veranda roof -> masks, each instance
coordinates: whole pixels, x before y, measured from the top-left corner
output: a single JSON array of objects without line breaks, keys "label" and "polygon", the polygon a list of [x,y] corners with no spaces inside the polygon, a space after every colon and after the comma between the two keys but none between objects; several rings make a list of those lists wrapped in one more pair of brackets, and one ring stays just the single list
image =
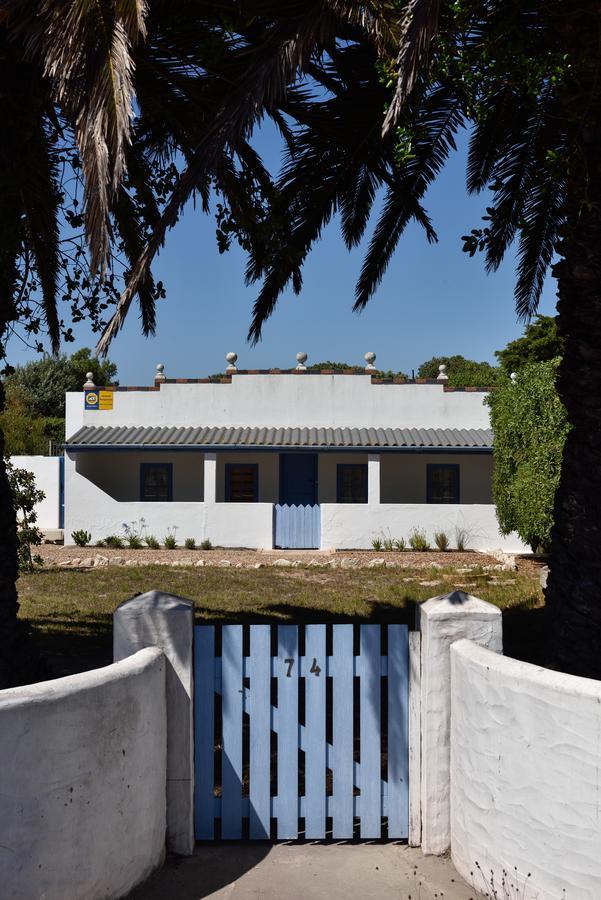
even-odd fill
[{"label": "veranda roof", "polygon": [[116,449],[151,449],[155,448],[186,449],[232,449],[257,448],[267,450],[285,448],[308,450],[352,449],[407,450],[449,450],[484,451],[492,449],[492,429],[408,428],[351,428],[289,427],[285,428],[265,427],[169,427],[97,426],[86,425],[69,438],[65,445],[68,450]]}]

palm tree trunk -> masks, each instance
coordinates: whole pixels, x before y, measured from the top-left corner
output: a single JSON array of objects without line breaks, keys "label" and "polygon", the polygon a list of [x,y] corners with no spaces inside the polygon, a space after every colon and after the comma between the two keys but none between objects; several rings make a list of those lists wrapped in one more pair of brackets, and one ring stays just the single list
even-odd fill
[{"label": "palm tree trunk", "polygon": [[565,351],[558,375],[558,391],[566,408],[571,430],[565,444],[561,479],[555,500],[549,579],[546,592],[551,652],[556,665],[562,670],[601,679],[601,163],[601,87],[598,70],[598,38],[601,16],[596,4],[586,4],[591,22],[572,22],[565,35],[570,51],[591,62],[589,79],[583,77],[580,67],[578,84],[569,85],[564,98],[566,121],[579,121],[577,170],[568,186],[567,226],[558,250],[562,258],[553,270],[558,280],[558,327],[565,341]]},{"label": "palm tree trunk", "polygon": [[[19,676],[17,611],[19,606],[17,596],[16,582],[18,575],[18,550],[16,520],[11,491],[4,461],[4,435],[0,429],[0,689],[12,686],[21,680]],[[0,412],[4,411],[5,401],[4,386],[0,381]]]}]

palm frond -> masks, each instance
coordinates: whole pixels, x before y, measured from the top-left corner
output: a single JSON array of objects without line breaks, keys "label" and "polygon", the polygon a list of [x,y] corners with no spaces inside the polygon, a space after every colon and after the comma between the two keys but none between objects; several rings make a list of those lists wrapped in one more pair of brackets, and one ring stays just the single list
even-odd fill
[{"label": "palm frond", "polygon": [[537,310],[546,274],[556,248],[560,230],[565,220],[564,207],[566,192],[565,182],[548,178],[539,183],[530,193],[524,206],[524,220],[519,233],[517,277],[515,292],[516,312],[521,319],[529,319]]}]

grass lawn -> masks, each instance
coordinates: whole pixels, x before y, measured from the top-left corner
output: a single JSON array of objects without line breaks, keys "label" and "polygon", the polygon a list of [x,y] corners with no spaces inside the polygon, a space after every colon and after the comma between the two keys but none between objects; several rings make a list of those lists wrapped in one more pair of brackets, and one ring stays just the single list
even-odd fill
[{"label": "grass lawn", "polygon": [[518,657],[542,663],[542,622],[543,600],[536,570],[514,573],[477,569],[462,574],[454,568],[434,569],[366,569],[293,568],[231,569],[215,567],[174,569],[161,566],[142,567],[108,567],[91,570],[43,569],[19,578],[20,615],[32,629],[53,674],[68,674],[111,662],[112,612],[119,603],[138,593],[155,588],[194,600],[197,621],[227,622],[336,621],[351,620],[413,622],[416,604],[430,597],[460,588],[504,609],[505,652]]}]

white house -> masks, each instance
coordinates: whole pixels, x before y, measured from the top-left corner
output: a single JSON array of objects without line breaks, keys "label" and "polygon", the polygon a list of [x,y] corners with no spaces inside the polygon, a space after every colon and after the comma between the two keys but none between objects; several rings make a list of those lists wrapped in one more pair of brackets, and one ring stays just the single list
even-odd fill
[{"label": "white house", "polygon": [[181,544],[187,536],[225,547],[271,548],[312,547],[324,549],[370,548],[375,536],[407,539],[414,529],[423,530],[431,542],[435,531],[446,531],[453,547],[457,528],[466,533],[468,546],[478,549],[524,550],[518,537],[500,535],[491,496],[492,467],[492,437],[484,389],[450,389],[443,372],[438,382],[383,380],[372,377],[374,354],[366,354],[369,363],[364,373],[307,373],[302,353],[296,370],[237,371],[234,354],[228,354],[229,367],[223,379],[167,379],[158,365],[154,386],[99,389],[88,381],[83,392],[67,393],[65,464],[65,543],[76,529],[87,529],[95,540],[123,531],[124,524],[145,520],[147,532],[161,540],[171,528]]}]

